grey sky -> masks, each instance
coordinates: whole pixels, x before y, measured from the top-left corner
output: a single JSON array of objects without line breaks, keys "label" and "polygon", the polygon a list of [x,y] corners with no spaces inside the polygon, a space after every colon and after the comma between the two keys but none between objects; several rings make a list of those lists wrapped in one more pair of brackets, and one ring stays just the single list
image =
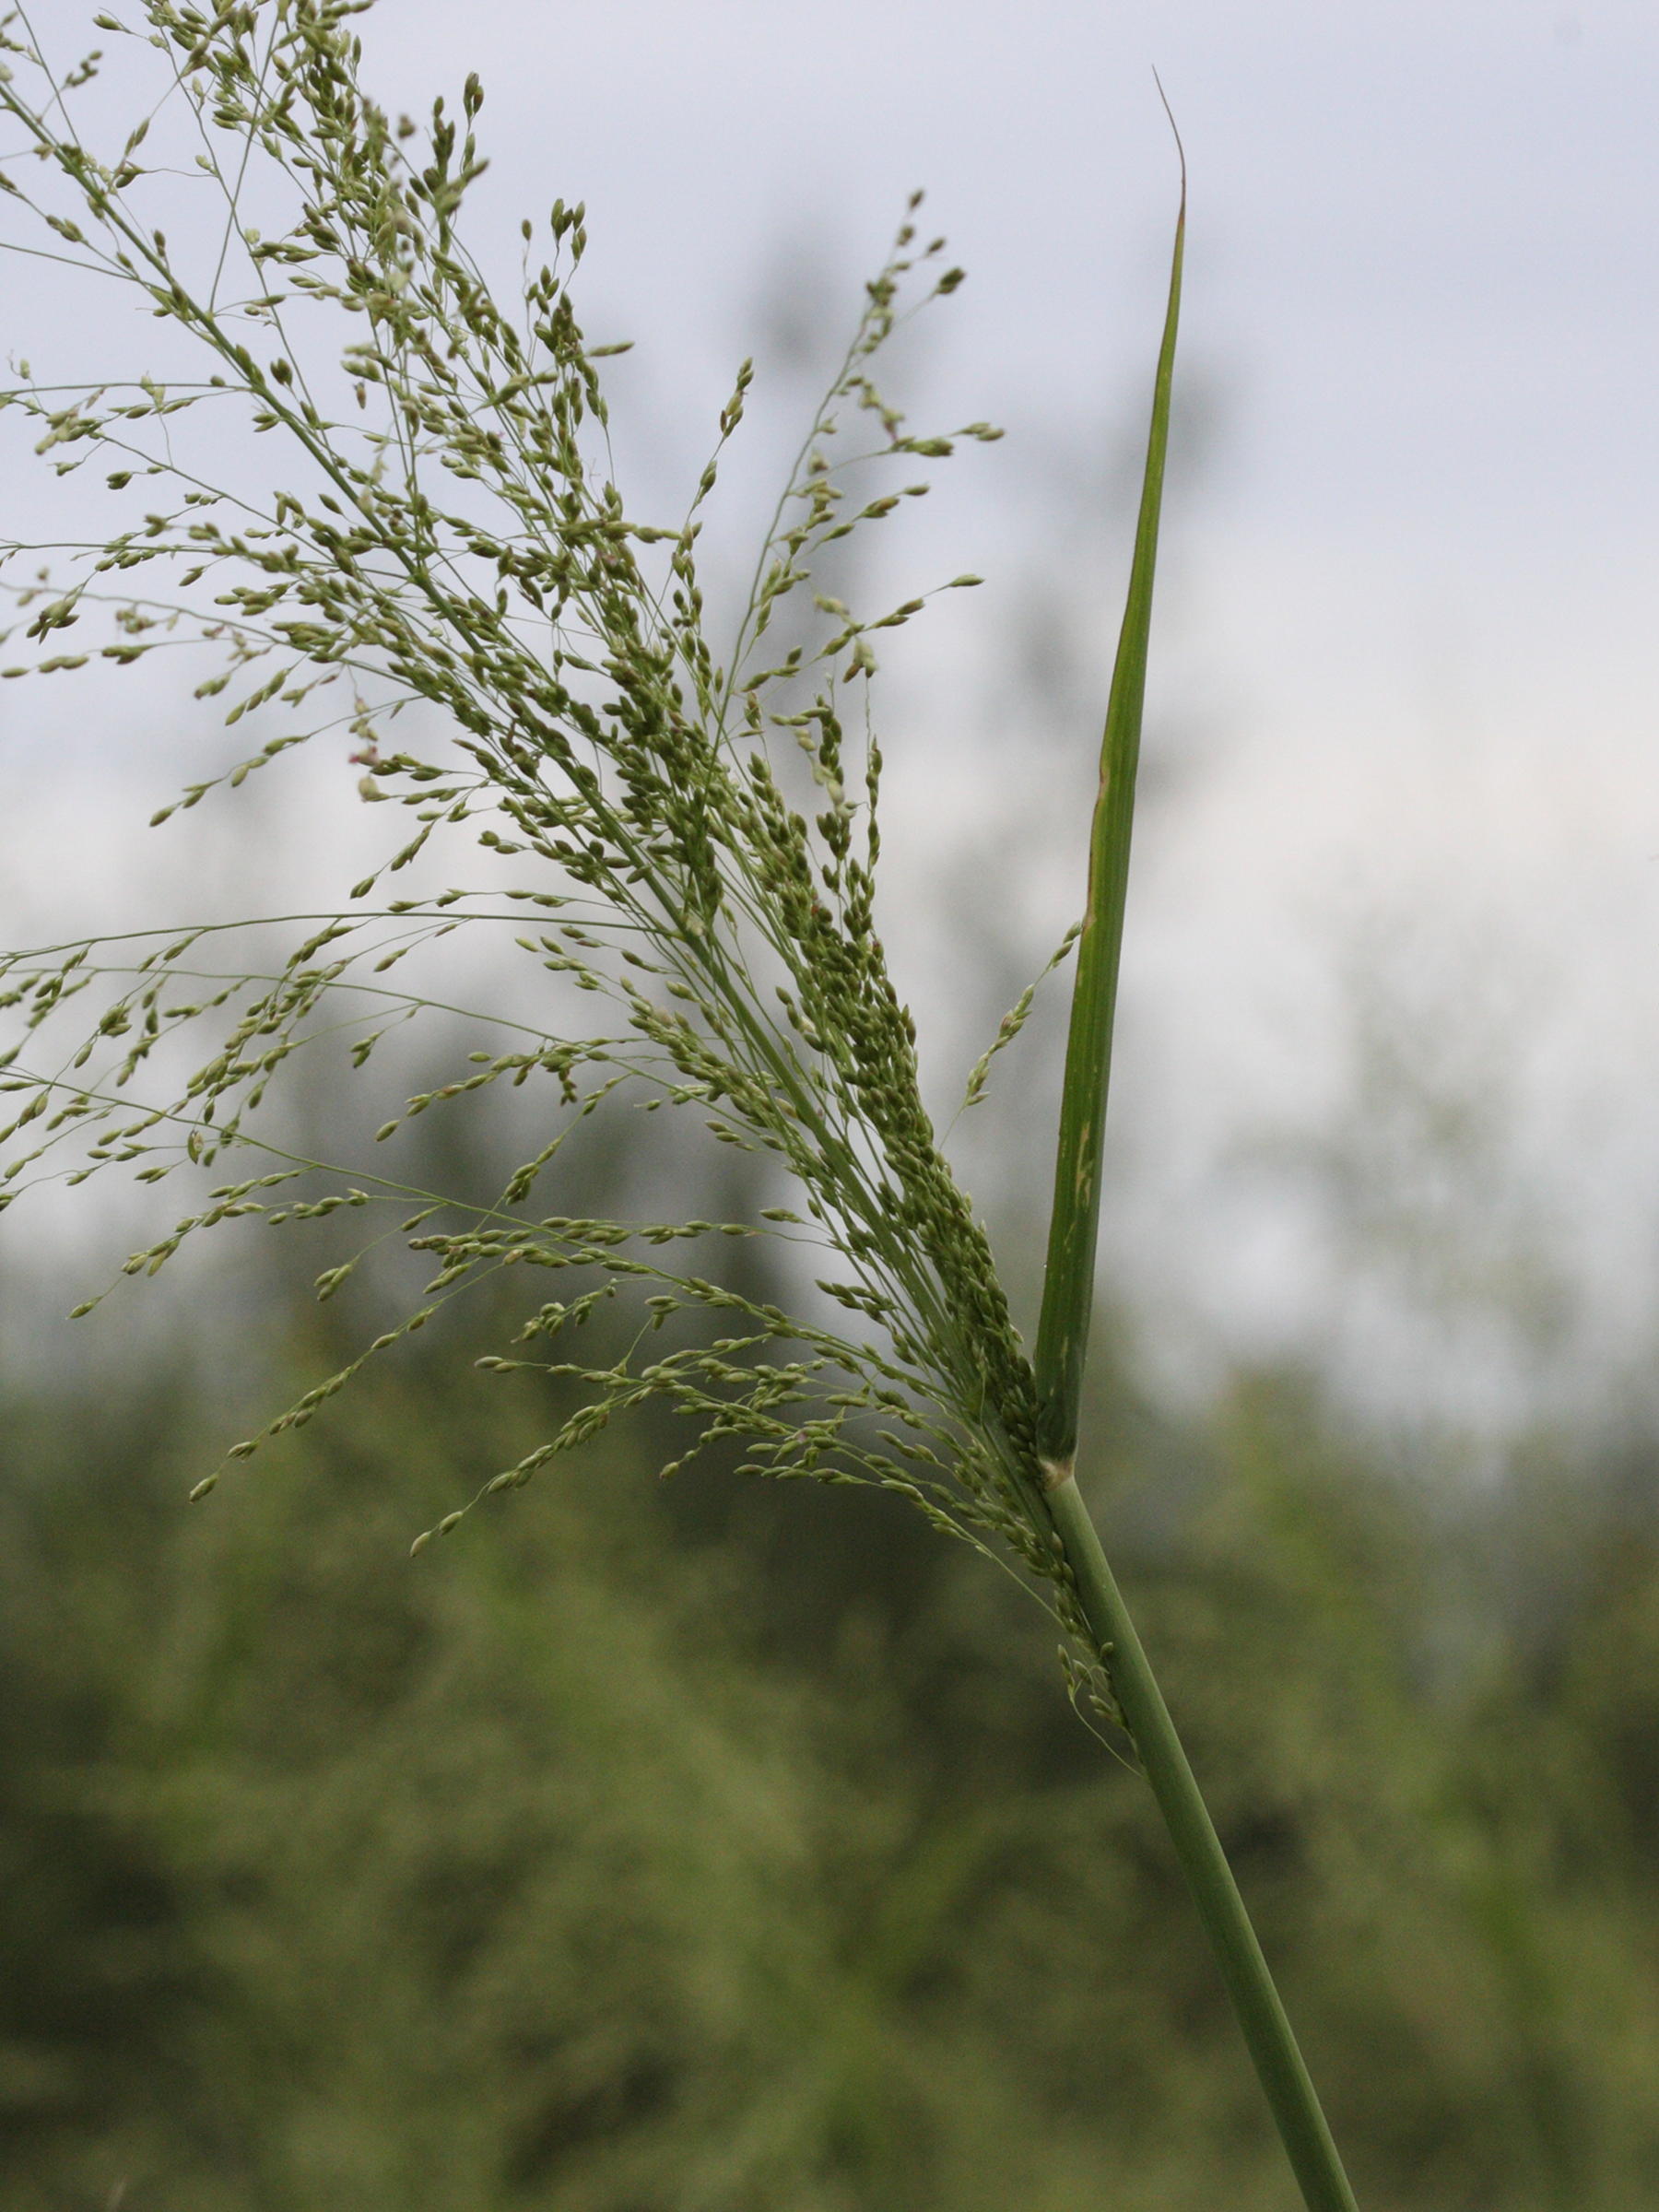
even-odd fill
[{"label": "grey sky", "polygon": [[848,5],[820,11],[716,0],[684,6],[628,0],[583,8],[488,0],[462,12],[430,0],[384,0],[366,26],[376,77],[408,98],[467,65],[480,68],[505,202],[585,195],[594,216],[596,276],[641,338],[659,345],[699,324],[719,335],[762,253],[806,218],[873,255],[916,182],[973,275],[952,340],[1007,416],[1094,405],[1116,388],[1157,286],[1173,187],[1170,149],[1148,73],[1160,69],[1187,139],[1194,180],[1192,342],[1237,382],[1229,510],[1248,525],[1512,544],[1516,527],[1538,531],[1540,561],[1567,535],[1643,531],[1650,516],[1659,242],[1659,14],[1640,5],[1261,6]]},{"label": "grey sky", "polygon": [[[1000,420],[1010,438],[970,460],[930,527],[990,584],[935,633],[994,645],[1047,542],[1074,546],[1103,691],[1128,515],[1102,512],[1101,453],[1142,411],[1173,213],[1176,169],[1150,69],[1160,71],[1186,140],[1194,194],[1183,372],[1214,418],[1194,489],[1175,486],[1155,665],[1155,721],[1201,730],[1203,768],[1141,856],[1125,988],[1141,1041],[1120,1083],[1121,1140],[1137,1158],[1137,1211],[1112,1232],[1176,1307],[1292,1332],[1315,1327],[1328,1266],[1280,1201],[1254,1210],[1232,1159],[1259,1129],[1337,1112],[1344,1084],[1341,1000],[1353,962],[1443,1030],[1515,994],[1516,1174],[1548,1179],[1578,1275],[1646,1316],[1659,1162],[1647,1094],[1659,1047],[1659,10],[1633,0],[1463,0],[1335,7],[1296,0],[1100,6],[894,0],[810,12],[765,1],[384,0],[362,23],[369,82],[388,105],[418,108],[477,67],[493,172],[477,204],[484,220],[585,197],[594,243],[582,290],[589,331],[640,342],[623,374],[643,452],[700,453],[771,267],[827,269],[850,300],[916,183],[971,281],[939,317],[925,366],[930,412]],[[982,736],[959,812],[925,804],[933,754],[899,787],[938,839],[1022,762],[1015,729]],[[925,663],[900,664],[893,697],[926,746]],[[1032,948],[1075,901],[1059,872],[1034,900]],[[1072,798],[1087,798],[1094,728],[1078,730]]]},{"label": "grey sky", "polygon": [[[641,344],[644,389],[679,392],[688,427],[721,399],[760,265],[800,237],[873,262],[905,191],[920,182],[971,280],[938,334],[932,371],[954,406],[1008,425],[959,517],[971,563],[996,575],[995,511],[1059,534],[1088,530],[1053,456],[1141,403],[1172,212],[1173,161],[1149,76],[1156,63],[1182,123],[1194,181],[1185,359],[1218,418],[1198,497],[1176,507],[1157,698],[1209,726],[1209,767],[1141,869],[1130,954],[1131,1008],[1157,1006],[1119,1093],[1141,1194],[1133,1253],[1170,1272],[1171,1305],[1242,1308],[1264,1326],[1307,1327],[1331,1280],[1280,1201],[1252,1217],[1246,1178],[1217,1169],[1258,1125],[1330,1112],[1342,1089],[1338,976],[1357,962],[1428,1031],[1486,1018],[1523,1107],[1512,1140],[1516,1205],[1571,1223],[1569,1269],[1645,1313],[1659,1167],[1647,1097],[1659,1041],[1653,982],[1659,945],[1659,10],[1545,0],[1419,5],[855,5],[812,12],[763,5],[449,7],[384,0],[368,40],[401,95],[470,65],[484,73],[503,212],[559,193],[587,197],[595,243],[589,297]],[[1022,471],[1041,466],[1041,499],[1022,509]]]}]

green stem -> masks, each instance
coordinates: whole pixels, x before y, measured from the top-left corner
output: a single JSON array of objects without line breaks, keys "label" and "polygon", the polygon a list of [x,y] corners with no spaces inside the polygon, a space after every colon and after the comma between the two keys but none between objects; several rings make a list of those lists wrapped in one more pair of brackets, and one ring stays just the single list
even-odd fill
[{"label": "green stem", "polygon": [[1084,1615],[1107,1660],[1112,1685],[1210,1940],[1226,1988],[1309,2212],[1359,2212],[1324,2112],[1218,1838],[1076,1481],[1068,1467],[1047,1495],[1048,1508],[1071,1565]]}]

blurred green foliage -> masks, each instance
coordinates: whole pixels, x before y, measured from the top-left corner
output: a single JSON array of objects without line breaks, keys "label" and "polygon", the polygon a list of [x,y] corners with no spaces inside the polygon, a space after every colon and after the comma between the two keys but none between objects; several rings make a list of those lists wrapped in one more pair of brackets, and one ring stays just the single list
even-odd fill
[{"label": "blurred green foliage", "polygon": [[[181,1359],[143,1394],[66,1387],[6,1406],[0,1528],[0,2200],[17,2212],[1099,2212],[1283,2207],[1289,2187],[1147,1794],[1066,1709],[1043,1618],[985,1565],[870,1493],[652,1479],[655,1437],[619,1435],[414,1562],[407,1538],[533,1436],[547,1410],[430,1360],[392,1369],[206,1506],[180,1500],[221,1439],[219,1413]],[[1115,1441],[1094,1474],[1108,1529],[1371,2212],[1625,2208],[1659,2201],[1659,1528],[1650,1441],[1535,1440],[1506,1486],[1472,1495],[1383,1464],[1295,1376],[1247,1374],[1188,1426],[1108,1386],[1089,1430]]]}]

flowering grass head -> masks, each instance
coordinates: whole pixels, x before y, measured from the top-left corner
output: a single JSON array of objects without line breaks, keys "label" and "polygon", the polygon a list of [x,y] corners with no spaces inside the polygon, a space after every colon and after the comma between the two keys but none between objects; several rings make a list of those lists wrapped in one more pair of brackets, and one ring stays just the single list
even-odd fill
[{"label": "flowering grass head", "polygon": [[[248,936],[185,918],[165,937],[94,938],[6,957],[6,1206],[41,1177],[189,1180],[191,1209],[125,1266],[150,1275],[204,1230],[359,1211],[372,1241],[384,1213],[435,1269],[421,1304],[229,1454],[304,1423],[359,1367],[465,1291],[517,1266],[536,1293],[490,1371],[549,1371],[587,1385],[581,1409],[485,1492],[513,1488],[634,1405],[665,1399],[688,1419],[688,1453],[731,1439],[756,1473],[877,1482],[1023,1571],[1061,1614],[1085,1672],[1106,1692],[1041,1501],[1034,1383],[983,1230],[953,1176],[920,1095],[915,1024],[891,977],[877,921],[881,751],[869,699],[881,636],[922,613],[927,591],[866,617],[814,586],[824,552],[926,489],[915,472],[993,428],[917,435],[875,382],[882,349],[902,320],[961,282],[911,204],[780,497],[732,634],[715,636],[699,576],[698,535],[753,377],[742,365],[686,514],[672,523],[636,520],[613,478],[601,364],[573,305],[587,229],[580,204],[524,224],[522,292],[500,301],[462,241],[465,199],[481,169],[477,78],[421,126],[385,114],[361,89],[352,6],[306,0],[201,8],[157,1],[97,21],[109,44],[57,69],[21,9],[6,18],[1,103],[23,148],[3,166],[13,243],[65,259],[185,335],[201,367],[194,380],[46,388],[25,376],[0,398],[60,475],[100,470],[124,524],[69,556],[6,543],[12,675],[193,650],[210,658],[194,691],[238,731],[276,730],[157,811],[158,828],[318,737],[348,734],[363,793],[403,826],[336,912],[256,924],[271,947],[255,972],[226,969],[216,948]],[[331,1045],[369,1068],[381,1038],[435,1010],[422,959],[460,930],[493,933],[492,963],[526,963],[550,980],[513,997],[549,1013],[389,1114],[381,1140],[440,1102],[507,1082],[539,1092],[545,1137],[485,1206],[407,1184],[387,1168],[294,1158],[270,1110],[299,1057]],[[620,1222],[557,1212],[560,1146],[616,1091],[700,1117],[711,1139],[770,1159],[791,1200],[747,1222]],[[720,1234],[781,1238],[846,1324],[788,1311],[676,1265],[675,1251]],[[159,100],[122,142],[94,146],[75,120],[100,70],[154,74]],[[211,215],[173,243],[146,208],[182,124]],[[190,441],[230,408],[264,443],[256,488],[215,486]],[[588,1364],[572,1349],[582,1322],[619,1297],[638,1329],[622,1358]],[[395,879],[429,846],[465,888],[399,899]],[[676,1320],[709,1310],[724,1335],[675,1344]],[[343,1291],[351,1260],[317,1278],[320,1298]],[[587,1005],[603,1018],[583,1034],[566,1017]],[[1012,1041],[1029,993],[991,1048]]]}]

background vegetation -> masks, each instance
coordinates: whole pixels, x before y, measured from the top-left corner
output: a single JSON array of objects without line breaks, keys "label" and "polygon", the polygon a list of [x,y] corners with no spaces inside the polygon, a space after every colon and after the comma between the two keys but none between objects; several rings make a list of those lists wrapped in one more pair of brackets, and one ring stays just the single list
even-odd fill
[{"label": "background vegetation", "polygon": [[[143,1371],[10,1392],[0,1509],[0,2191],[10,2206],[394,2212],[735,2212],[1282,2206],[1288,2186],[1148,1796],[1066,1710],[1043,1621],[998,1576],[878,1495],[651,1476],[669,1440],[625,1429],[440,1553],[408,1561],[408,1535],[545,1425],[547,1409],[430,1357],[391,1369],[207,1508],[180,1502],[224,1430],[228,1388],[198,1330]],[[1171,1412],[1111,1383],[1091,1411],[1095,1493],[1369,2206],[1386,2212],[1630,2206],[1659,2200],[1659,1537],[1646,1424],[1510,1437],[1501,1481],[1451,1482],[1419,1439],[1360,1432],[1307,1374],[1236,1371],[1202,1411]],[[268,1374],[311,1374],[332,1351],[277,1276],[243,1290]]]}]

